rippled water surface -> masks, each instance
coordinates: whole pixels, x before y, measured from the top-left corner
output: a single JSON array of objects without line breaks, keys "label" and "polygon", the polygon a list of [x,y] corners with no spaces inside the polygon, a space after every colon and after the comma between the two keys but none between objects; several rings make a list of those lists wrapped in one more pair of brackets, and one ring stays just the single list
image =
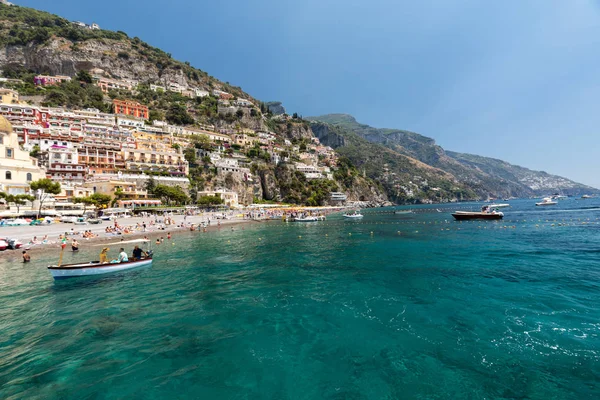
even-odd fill
[{"label": "rippled water surface", "polygon": [[[567,199],[552,208],[537,209],[531,200],[514,201],[503,222],[453,222],[446,206],[424,207],[412,215],[396,215],[368,209],[362,222],[354,223],[335,216],[324,222],[302,225],[271,222],[211,233],[181,234],[157,249],[153,267],[100,278],[54,282],[44,267],[56,257],[35,260],[29,266],[0,260],[0,399],[381,399],[385,398],[496,399],[600,399],[600,201]],[[97,258],[97,248],[84,248],[76,259]]]}]

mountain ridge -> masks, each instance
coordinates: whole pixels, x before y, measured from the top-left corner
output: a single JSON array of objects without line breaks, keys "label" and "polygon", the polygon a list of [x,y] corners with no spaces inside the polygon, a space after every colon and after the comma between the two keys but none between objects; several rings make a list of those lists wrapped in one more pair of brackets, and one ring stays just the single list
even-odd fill
[{"label": "mountain ridge", "polygon": [[560,176],[549,174],[543,171],[536,171],[523,167],[511,164],[505,161],[488,157],[444,150],[441,146],[436,144],[434,139],[414,132],[399,129],[377,128],[364,124],[359,123],[352,115],[338,113],[306,118],[312,121],[317,121],[340,127],[353,132],[372,143],[376,143],[402,154],[416,159],[450,173],[458,180],[465,183],[482,196],[487,193],[495,197],[524,197],[544,195],[555,192],[576,195],[583,194],[596,189]]}]

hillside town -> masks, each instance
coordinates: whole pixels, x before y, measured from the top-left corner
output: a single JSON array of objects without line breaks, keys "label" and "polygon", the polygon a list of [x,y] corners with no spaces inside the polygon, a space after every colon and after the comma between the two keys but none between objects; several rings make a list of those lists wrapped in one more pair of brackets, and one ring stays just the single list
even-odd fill
[{"label": "hillside town", "polygon": [[[233,209],[251,205],[254,199],[239,196],[234,190],[208,183],[196,193],[190,193],[190,162],[200,160],[220,177],[212,182],[222,182],[227,176],[246,183],[255,180],[252,170],[253,157],[261,156],[259,162],[273,164],[285,163],[308,180],[333,180],[333,172],[339,160],[331,147],[322,145],[317,138],[311,137],[309,142],[299,144],[268,130],[257,130],[246,128],[217,128],[211,125],[196,124],[187,126],[171,124],[164,120],[149,120],[149,106],[122,96],[112,99],[112,114],[94,108],[72,109],[35,105],[23,99],[19,92],[9,87],[17,81],[0,78],[0,132],[2,139],[0,154],[0,192],[10,195],[31,195],[39,197],[30,187],[32,182],[45,178],[60,183],[60,193],[49,197],[42,209],[49,213],[56,209],[82,208],[74,201],[97,193],[112,197],[111,206],[125,209],[164,206],[166,198],[152,194],[149,186],[160,185],[179,188],[190,197],[189,205],[199,198],[208,196],[218,198],[221,206]],[[260,112],[252,101],[236,97],[222,90],[186,87],[174,82],[158,82],[149,86],[152,91],[172,91],[191,98],[212,96],[217,99],[219,113],[223,115],[241,113]],[[115,89],[121,93],[135,93],[140,82],[112,79],[94,74],[92,82],[106,94]],[[43,88],[68,82],[77,77],[54,75],[36,75],[33,82],[36,87]],[[5,215],[14,214],[15,204],[4,201]],[[35,210],[34,200],[20,207],[19,213]],[[345,195],[333,191],[332,198],[338,205],[345,200]],[[278,118],[290,118],[284,114]]]}]

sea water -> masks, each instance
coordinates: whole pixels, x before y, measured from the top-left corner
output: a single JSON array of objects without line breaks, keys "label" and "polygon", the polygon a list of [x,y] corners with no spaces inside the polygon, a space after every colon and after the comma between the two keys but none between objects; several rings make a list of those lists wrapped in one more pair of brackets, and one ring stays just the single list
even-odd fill
[{"label": "sea water", "polygon": [[[600,201],[567,199],[552,207],[535,207],[535,200],[512,201],[503,221],[454,222],[450,214],[455,208],[477,210],[481,204],[417,206],[413,215],[393,215],[393,209],[365,209],[363,221],[346,221],[339,214],[317,223],[287,223],[272,221],[206,233],[180,233],[156,248],[152,267],[98,278],[53,281],[45,267],[58,255],[34,259],[30,265],[0,261],[0,398],[5,399],[550,399],[600,399]],[[64,262],[96,259],[99,248],[83,242],[79,255],[66,254]]]}]

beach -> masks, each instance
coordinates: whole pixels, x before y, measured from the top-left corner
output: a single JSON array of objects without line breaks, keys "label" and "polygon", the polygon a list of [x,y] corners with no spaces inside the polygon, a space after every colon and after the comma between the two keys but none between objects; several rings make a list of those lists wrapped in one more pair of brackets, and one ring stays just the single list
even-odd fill
[{"label": "beach", "polygon": [[[103,221],[99,224],[75,225],[71,223],[63,223],[59,222],[46,225],[26,226],[9,226],[0,228],[0,238],[19,239],[23,244],[22,249],[0,251],[0,259],[21,262],[22,250],[27,250],[33,261],[38,255],[46,254],[53,249],[60,249],[60,241],[59,236],[67,234],[68,244],[66,251],[70,251],[70,241],[75,238],[79,243],[79,248],[82,250],[91,246],[98,246],[104,242],[108,243],[146,237],[153,241],[161,237],[166,237],[170,232],[173,236],[178,232],[190,232],[190,226],[195,226],[195,233],[206,233],[223,228],[232,229],[238,225],[258,221],[250,219],[245,219],[241,214],[227,215],[228,218],[216,219],[224,213],[204,213],[200,215],[181,215],[170,216],[172,223],[167,225],[162,222],[151,224],[155,217],[141,217],[121,218],[116,221],[119,226],[132,228],[130,233],[105,233],[106,228],[114,226],[115,221]],[[81,234],[85,231],[91,231],[95,236],[91,238],[84,238]],[[209,223],[211,224],[203,228],[197,226]],[[158,221],[163,221],[165,217],[159,217]],[[44,236],[47,236],[47,242],[43,242]],[[146,223],[146,230],[142,227]],[[119,249],[110,249],[115,251]]]}]

